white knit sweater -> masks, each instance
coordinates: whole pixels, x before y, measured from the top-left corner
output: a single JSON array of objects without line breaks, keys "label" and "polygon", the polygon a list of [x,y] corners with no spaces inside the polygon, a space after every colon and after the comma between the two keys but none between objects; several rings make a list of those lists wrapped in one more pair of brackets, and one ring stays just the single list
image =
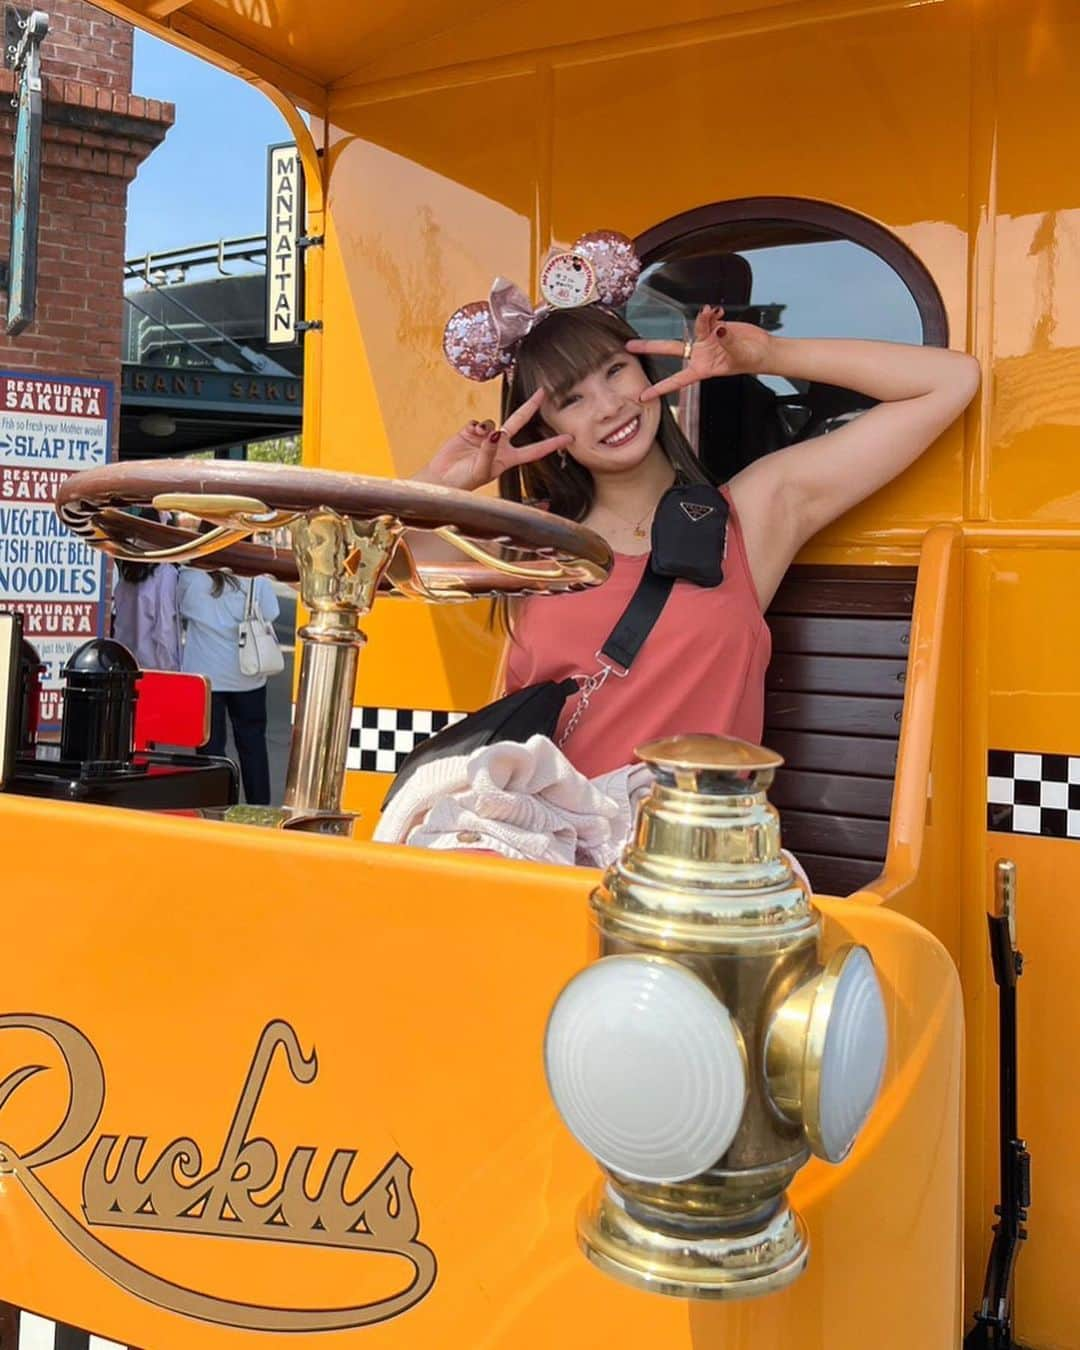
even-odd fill
[{"label": "white knit sweater", "polygon": [[511,858],[560,864],[605,867],[616,859],[629,833],[638,801],[649,790],[652,775],[644,764],[628,766],[593,780],[583,777],[549,739],[536,734],[523,744],[502,742],[475,750],[470,755],[445,757],[419,768],[386,808],[375,831],[375,840],[443,850],[490,850]]}]

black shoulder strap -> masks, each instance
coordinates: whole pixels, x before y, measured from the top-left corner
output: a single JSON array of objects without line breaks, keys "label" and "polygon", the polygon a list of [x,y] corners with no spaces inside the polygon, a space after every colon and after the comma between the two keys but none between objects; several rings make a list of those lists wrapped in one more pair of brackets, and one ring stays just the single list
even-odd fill
[{"label": "black shoulder strap", "polygon": [[662,612],[676,578],[682,577],[700,586],[710,587],[722,584],[729,502],[713,484],[678,482],[661,497],[654,516],[651,552],[639,585],[600,653],[628,670]]},{"label": "black shoulder strap", "polygon": [[651,557],[633,596],[601,650],[602,655],[614,661],[628,671],[662,611],[676,579],[672,576],[660,576],[652,570]]}]

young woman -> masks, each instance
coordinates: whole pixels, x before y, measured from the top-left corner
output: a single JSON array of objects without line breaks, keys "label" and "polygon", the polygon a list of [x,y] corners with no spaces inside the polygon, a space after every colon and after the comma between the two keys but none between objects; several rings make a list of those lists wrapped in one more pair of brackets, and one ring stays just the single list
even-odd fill
[{"label": "young woman", "polygon": [[211,736],[202,751],[214,755],[225,755],[228,716],[231,721],[246,802],[265,806],[272,801],[267,736],[266,675],[246,676],[239,666],[239,629],[245,615],[249,585],[254,587],[254,601],[262,617],[272,623],[279,615],[278,600],[267,577],[245,581],[223,572],[184,567],[180,573],[178,589],[179,608],[185,630],[182,670],[209,677],[212,693]]},{"label": "young woman", "polygon": [[[170,564],[153,564],[122,560],[117,562],[117,575],[112,595],[113,617],[112,636],[130,650],[141,669],[175,671],[180,669],[180,619],[177,606],[177,569]],[[158,522],[160,514],[146,507],[139,514]]]},{"label": "young woman", "polygon": [[[697,317],[693,342],[644,341],[615,313],[595,304],[550,312],[515,345],[501,428],[471,422],[440,449],[418,478],[471,490],[499,478],[501,495],[547,502],[550,510],[582,522],[606,538],[616,556],[610,581],[588,593],[514,602],[506,689],[573,676],[600,682],[583,710],[570,700],[556,737],[568,759],[588,778],[631,763],[636,745],[661,735],[708,731],[760,741],[770,640],[763,614],[796,553],[813,535],[902,472],[956,419],[976,392],[980,371],[974,358],[949,350],[878,342],[777,338],[752,325],[725,321],[721,308],[705,307]],[[741,471],[722,489],[731,509],[722,584],[710,590],[680,579],[629,673],[606,672],[599,651],[628,602],[646,566],[652,517],[661,496],[676,482],[707,480],[661,396],[703,380],[743,374],[776,376],[842,386],[877,400],[877,406],[828,435],[769,454]],[[648,363],[653,356],[683,357],[683,370],[658,382]]]}]

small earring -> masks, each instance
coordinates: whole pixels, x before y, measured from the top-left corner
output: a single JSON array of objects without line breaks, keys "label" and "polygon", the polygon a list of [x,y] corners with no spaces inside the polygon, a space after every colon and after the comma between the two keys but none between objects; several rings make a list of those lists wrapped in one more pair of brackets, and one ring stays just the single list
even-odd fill
[{"label": "small earring", "polygon": [[558,452],[558,456],[561,469],[565,469],[567,458],[566,450],[564,448],[560,448]]}]

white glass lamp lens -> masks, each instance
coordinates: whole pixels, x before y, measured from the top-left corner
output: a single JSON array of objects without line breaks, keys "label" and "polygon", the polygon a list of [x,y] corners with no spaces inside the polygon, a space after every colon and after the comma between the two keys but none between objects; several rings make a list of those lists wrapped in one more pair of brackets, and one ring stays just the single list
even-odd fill
[{"label": "white glass lamp lens", "polygon": [[829,1162],[839,1162],[847,1154],[878,1097],[885,1070],[888,1044],[887,1020],[880,984],[868,951],[856,946],[843,963],[832,1000],[822,1060],[819,1111],[819,1129],[822,1152]]},{"label": "white glass lamp lens", "polygon": [[668,959],[630,955],[605,958],[581,972],[564,989],[551,1013],[545,1039],[546,1072],[554,1102],[573,1136],[604,1165],[627,1178],[671,1183],[697,1176],[718,1161],[731,1144],[742,1118],[747,1090],[745,1065],[737,1032],[727,1009],[691,970]]}]

